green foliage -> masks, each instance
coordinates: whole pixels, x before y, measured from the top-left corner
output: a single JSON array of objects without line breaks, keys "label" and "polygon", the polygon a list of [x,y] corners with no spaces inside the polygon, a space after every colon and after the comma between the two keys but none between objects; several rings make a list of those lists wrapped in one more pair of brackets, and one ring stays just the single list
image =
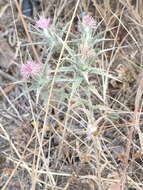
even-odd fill
[{"label": "green foliage", "polygon": [[93,27],[87,26],[80,20],[78,23],[78,31],[70,32],[69,36],[69,40],[65,44],[64,39],[68,29],[69,23],[65,25],[60,23],[56,23],[55,25],[51,25],[46,29],[42,29],[36,28],[36,35],[40,36],[44,45],[46,41],[47,49],[50,49],[52,53],[46,62],[43,66],[43,70],[38,77],[38,78],[30,80],[31,82],[31,89],[39,89],[41,93],[41,97],[44,101],[48,99],[49,90],[52,82],[55,70],[50,68],[49,63],[51,59],[58,60],[54,56],[59,54],[63,45],[65,48],[61,64],[58,70],[56,77],[54,78],[55,84],[60,85],[58,96],[67,97],[67,94],[64,93],[66,88],[70,89],[69,96],[72,94],[72,96],[79,91],[80,91],[81,87],[86,89],[86,91],[90,91],[92,89],[92,85],[89,79],[92,77],[96,79],[97,76],[100,76],[117,80],[116,78],[110,74],[105,70],[101,69],[101,67],[97,64],[99,56],[106,51],[110,51],[110,49],[101,49],[101,43],[104,41],[108,41],[111,39],[106,39],[104,35],[106,31],[98,31],[100,24]]}]

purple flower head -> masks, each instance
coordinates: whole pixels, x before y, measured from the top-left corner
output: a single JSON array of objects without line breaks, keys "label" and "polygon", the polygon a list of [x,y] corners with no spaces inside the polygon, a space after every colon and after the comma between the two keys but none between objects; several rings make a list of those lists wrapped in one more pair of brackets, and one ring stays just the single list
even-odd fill
[{"label": "purple flower head", "polygon": [[40,72],[42,67],[41,66],[41,65],[36,63],[33,61],[27,61],[27,63],[23,65],[22,64],[21,70],[21,74],[23,78],[24,79],[28,79],[31,75],[31,77],[35,76]]},{"label": "purple flower head", "polygon": [[36,22],[36,26],[39,28],[43,29],[47,29],[50,23],[51,19],[49,18],[47,19],[43,17],[39,17],[41,18],[37,21]]},{"label": "purple flower head", "polygon": [[89,15],[85,15],[84,14],[83,19],[82,21],[84,25],[89,27],[92,28],[95,26],[96,22],[93,18],[93,17]]}]

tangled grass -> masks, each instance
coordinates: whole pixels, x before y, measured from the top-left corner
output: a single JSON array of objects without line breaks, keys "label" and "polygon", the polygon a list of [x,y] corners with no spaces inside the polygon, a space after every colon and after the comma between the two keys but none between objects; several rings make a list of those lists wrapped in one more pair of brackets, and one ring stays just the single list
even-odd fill
[{"label": "tangled grass", "polygon": [[[130,1],[126,0],[114,1],[109,1],[105,0],[101,1],[94,0],[84,1],[69,1],[65,0],[57,1],[49,1],[43,0],[40,4],[43,8],[38,12],[39,16],[27,20],[22,14],[19,4],[10,2],[11,7],[16,6],[24,29],[25,39],[19,37],[19,31],[14,12],[13,13],[14,25],[17,36],[17,56],[12,66],[19,72],[16,77],[13,71],[13,77],[18,78],[13,83],[15,86],[13,92],[8,93],[1,86],[1,92],[3,97],[3,101],[7,110],[7,119],[5,120],[6,115],[2,114],[0,127],[1,129],[1,138],[6,140],[9,144],[9,148],[2,151],[4,157],[10,165],[6,170],[2,169],[2,176],[7,175],[5,183],[1,185],[1,190],[13,188],[14,179],[17,184],[17,189],[35,189],[70,190],[75,189],[96,190],[111,190],[115,189],[122,190],[139,190],[143,189],[142,168],[143,145],[142,138],[142,95],[143,91],[142,82],[142,11],[143,5],[142,1]],[[10,133],[7,129],[9,122],[13,116],[13,126],[14,130]]]}]

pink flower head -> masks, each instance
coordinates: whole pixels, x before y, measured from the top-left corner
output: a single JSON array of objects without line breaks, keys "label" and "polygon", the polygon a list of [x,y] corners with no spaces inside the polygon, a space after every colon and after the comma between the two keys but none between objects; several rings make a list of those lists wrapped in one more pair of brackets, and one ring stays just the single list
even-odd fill
[{"label": "pink flower head", "polygon": [[94,27],[96,23],[92,16],[88,15],[84,15],[86,16],[83,16],[83,20],[82,20],[84,25],[89,26],[87,27],[93,28]]},{"label": "pink flower head", "polygon": [[36,22],[36,26],[39,28],[43,29],[47,29],[50,23],[51,19],[50,18],[46,19],[47,18],[39,17],[41,18],[37,21]]},{"label": "pink flower head", "polygon": [[95,56],[94,48],[93,50],[92,48],[85,46],[80,46],[80,50],[79,48],[80,54],[82,59],[86,59],[90,57]]},{"label": "pink flower head", "polygon": [[27,61],[27,63],[23,65],[22,64],[21,70],[21,74],[23,78],[23,79],[27,79],[31,76],[32,77],[38,74],[41,70],[41,65],[36,63],[33,61]]}]

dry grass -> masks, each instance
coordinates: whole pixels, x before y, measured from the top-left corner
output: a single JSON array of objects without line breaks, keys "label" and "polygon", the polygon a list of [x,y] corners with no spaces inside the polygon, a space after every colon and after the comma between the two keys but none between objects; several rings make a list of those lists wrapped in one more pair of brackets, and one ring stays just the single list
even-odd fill
[{"label": "dry grass", "polygon": [[[7,68],[2,67],[1,62],[6,59],[1,59],[0,66],[0,139],[1,144],[0,167],[1,172],[0,181],[0,189],[27,190],[51,190],[111,190],[115,189],[122,190],[143,190],[143,169],[142,165],[143,161],[143,132],[142,128],[143,124],[142,99],[143,90],[142,79],[142,55],[143,25],[142,21],[143,15],[142,11],[143,5],[141,0],[132,1],[130,0],[104,0],[100,1],[96,0],[69,1],[65,0],[42,0],[40,6],[39,15],[43,14],[47,17],[49,16],[53,18],[53,25],[58,22],[60,24],[68,24],[67,30],[62,39],[58,36],[62,43],[62,47],[56,53],[45,44],[42,39],[31,26],[35,21],[31,18],[27,18],[23,16],[19,5],[17,1],[4,1],[3,7],[0,11],[0,19],[3,18],[11,11],[11,19],[13,24],[5,26],[3,22],[9,22],[5,20],[0,21],[0,27],[7,31],[12,26],[16,32],[17,47],[12,47],[14,58],[11,65]],[[75,81],[77,73],[67,70],[67,72],[61,71],[61,69],[69,69],[68,44],[73,36],[78,36],[77,27],[78,19],[80,19],[81,12],[86,12],[93,16],[99,25],[97,33],[104,31],[103,36],[103,40],[94,48],[102,52],[95,60],[95,64],[96,74],[83,75],[84,81]],[[29,83],[22,82],[19,72],[19,68],[30,57],[34,58],[38,63],[47,65],[49,70],[53,70],[48,75],[53,79],[45,85],[44,89],[33,86]],[[2,47],[0,44],[0,57],[1,55]],[[5,33],[1,29],[0,33]]]}]

